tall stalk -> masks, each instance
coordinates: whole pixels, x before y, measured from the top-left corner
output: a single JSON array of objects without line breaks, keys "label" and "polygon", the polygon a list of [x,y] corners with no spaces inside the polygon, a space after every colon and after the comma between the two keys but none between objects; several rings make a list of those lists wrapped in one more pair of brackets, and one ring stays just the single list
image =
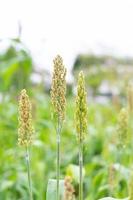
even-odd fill
[{"label": "tall stalk", "polygon": [[76,119],[76,126],[78,142],[79,152],[79,200],[83,200],[83,166],[83,143],[86,135],[87,129],[87,104],[85,86],[84,75],[82,71],[79,73],[78,82],[77,90],[76,103],[76,111],[75,115]]},{"label": "tall stalk", "polygon": [[57,170],[56,171],[57,175],[56,173],[57,185],[57,192],[56,195],[57,193],[56,199],[59,200],[60,198],[59,184],[60,176],[60,135],[61,131],[60,126],[61,128],[60,123],[59,116],[58,118],[58,123],[57,130],[56,135],[57,133]]},{"label": "tall stalk", "polygon": [[34,129],[32,123],[31,105],[29,98],[25,89],[23,89],[20,94],[19,103],[19,120],[18,137],[18,144],[25,147],[25,151],[27,170],[28,179],[29,193],[29,200],[33,200],[32,190],[31,177],[30,162],[30,158],[29,147],[32,143],[32,136],[34,132]]},{"label": "tall stalk", "polygon": [[26,157],[27,171],[28,178],[29,192],[30,200],[33,200],[32,185],[31,176],[30,161],[30,154],[28,146],[26,146]]},{"label": "tall stalk", "polygon": [[83,165],[83,144],[82,140],[80,140],[79,145],[79,200],[83,200],[83,171],[82,173]]},{"label": "tall stalk", "polygon": [[60,57],[62,56],[57,55],[54,60],[53,62],[54,64],[54,69],[52,78],[51,95],[51,100],[53,107],[54,113],[56,117],[57,125],[56,131],[57,145],[57,159],[56,176],[57,180],[56,195],[56,200],[60,200],[60,183],[59,185],[60,177],[60,141],[61,129],[63,122],[65,118],[65,114],[66,100],[65,96],[66,94],[66,79],[65,81],[66,73],[66,69],[63,64],[63,59]]}]

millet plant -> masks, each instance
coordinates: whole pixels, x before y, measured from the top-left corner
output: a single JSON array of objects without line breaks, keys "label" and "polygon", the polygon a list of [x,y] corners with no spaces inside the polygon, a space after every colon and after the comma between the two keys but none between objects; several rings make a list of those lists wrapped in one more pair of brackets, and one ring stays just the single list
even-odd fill
[{"label": "millet plant", "polygon": [[79,150],[79,200],[83,200],[83,175],[82,171],[83,165],[83,143],[86,135],[87,129],[87,104],[86,95],[85,86],[84,75],[82,71],[79,73],[78,82],[77,90],[76,103],[76,117],[75,115],[76,127],[77,135]]},{"label": "millet plant", "polygon": [[57,182],[57,186],[56,190],[57,196],[56,200],[59,200],[60,198],[59,194],[60,188],[59,189],[60,171],[60,141],[62,128],[65,117],[66,97],[65,99],[66,91],[66,79],[65,81],[66,73],[66,69],[63,64],[63,59],[60,57],[62,56],[57,55],[53,62],[54,62],[54,67],[52,79],[51,94],[51,100],[53,107],[54,114],[56,122],[56,129],[57,147],[57,167],[56,174]]},{"label": "millet plant", "polygon": [[27,167],[28,182],[29,186],[29,199],[32,200],[33,200],[32,187],[31,177],[30,162],[30,153],[29,149],[32,142],[32,138],[34,130],[32,124],[31,106],[31,104],[28,96],[25,89],[23,89],[20,94],[19,101],[19,121],[18,138],[18,143],[19,145],[24,147],[25,149],[25,156]]},{"label": "millet plant", "polygon": [[[51,95],[51,100],[56,127],[56,139],[57,147],[56,154],[57,152],[56,175],[56,180],[55,180],[56,189],[54,188],[56,191],[55,199],[60,200],[60,157],[61,157],[60,153],[61,135],[63,124],[65,119],[66,99],[66,68],[64,67],[63,60],[58,54],[53,61],[54,66],[52,78]],[[85,87],[85,81],[83,72],[81,71],[78,77],[78,81],[75,108],[75,124],[77,136],[79,156],[79,200],[84,200],[83,189],[83,153],[84,143],[87,132],[87,95]],[[27,169],[28,181],[29,195],[29,199],[33,200],[32,187],[31,175],[30,162],[30,147],[32,143],[34,130],[32,123],[31,104],[29,98],[25,89],[23,89],[20,94],[19,101],[19,121],[18,138],[18,142],[19,146],[23,146],[25,149],[25,154]],[[129,141],[129,131],[128,127],[133,118],[132,119],[133,105],[133,86],[130,85],[128,88],[128,106],[121,109],[118,118],[117,128],[118,140],[118,144],[121,149],[124,149],[127,144],[127,141]],[[63,200],[71,200],[75,199],[74,188],[72,184],[72,181],[70,177],[66,177],[63,181],[64,181],[64,188],[65,188]],[[128,200],[133,200],[133,176],[131,176],[131,180],[129,186],[129,196]],[[103,199],[114,199],[109,197]],[[110,169],[113,170],[113,164]],[[111,196],[113,193],[111,190]]]}]

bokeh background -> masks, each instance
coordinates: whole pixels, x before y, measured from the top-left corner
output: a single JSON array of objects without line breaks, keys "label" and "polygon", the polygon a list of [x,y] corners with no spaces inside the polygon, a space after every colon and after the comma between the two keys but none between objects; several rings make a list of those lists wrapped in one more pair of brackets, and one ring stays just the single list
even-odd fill
[{"label": "bokeh background", "polygon": [[66,119],[64,125],[62,136],[61,153],[61,177],[63,178],[68,175],[72,176],[76,199],[78,198],[78,175],[77,171],[78,159],[78,149],[74,124],[75,100],[77,77],[80,70],[83,70],[85,74],[88,105],[88,133],[85,141],[84,152],[84,168],[85,172],[84,183],[84,200],[97,200],[103,197],[110,196],[121,198],[128,196],[128,181],[130,174],[131,159],[129,159],[132,152],[130,146],[122,152],[118,149],[117,119],[119,112],[122,107],[127,105],[127,85],[133,81],[133,28],[132,24],[133,14],[133,0],[33,0],[0,0],[0,200],[28,200],[28,189],[24,149],[17,146],[18,113],[18,99],[20,91],[24,88],[26,88],[31,99],[33,110],[33,121],[35,130],[34,142],[31,149],[31,158],[34,199],[39,200],[45,200],[47,184],[49,178],[55,178],[56,174],[56,135],[52,119],[50,97],[51,78],[54,57],[59,54],[63,57],[64,63],[67,68],[67,98]]}]

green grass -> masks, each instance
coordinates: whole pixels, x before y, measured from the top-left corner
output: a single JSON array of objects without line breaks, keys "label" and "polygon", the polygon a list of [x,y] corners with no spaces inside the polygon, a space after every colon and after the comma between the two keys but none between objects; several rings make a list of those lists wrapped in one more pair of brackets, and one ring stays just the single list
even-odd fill
[{"label": "green grass", "polygon": [[[127,186],[129,175],[129,162],[130,164],[129,157],[132,153],[130,147],[128,147],[121,153],[117,148],[117,141],[118,139],[116,131],[117,119],[118,112],[111,103],[107,105],[100,105],[89,102],[88,107],[88,134],[85,141],[84,154],[84,166],[85,170],[84,187],[84,200],[96,200],[100,198],[112,195],[113,197],[122,198],[128,196]],[[5,99],[0,105],[0,162],[0,200],[28,200],[28,187],[26,169],[25,159],[24,157],[25,153],[23,148],[17,146],[17,139],[18,117],[17,108],[18,104],[17,97]],[[35,130],[34,143],[31,149],[31,170],[33,186],[34,200],[45,200],[48,179],[52,178],[56,178],[56,134],[52,120],[50,104],[50,99],[45,95],[38,93],[33,95],[32,99],[33,107],[33,118]],[[74,126],[74,98],[69,98],[67,105],[67,115],[63,130],[61,137],[62,138],[61,147],[61,177],[63,179],[70,164],[78,165],[78,146],[76,138],[76,132]],[[114,163],[116,163],[114,173],[115,180],[112,186],[110,185],[108,172],[110,168],[108,167]],[[75,194],[78,195],[78,184],[75,179],[73,182],[75,189]],[[117,161],[122,161],[120,166]],[[111,186],[113,190],[111,195]]]}]

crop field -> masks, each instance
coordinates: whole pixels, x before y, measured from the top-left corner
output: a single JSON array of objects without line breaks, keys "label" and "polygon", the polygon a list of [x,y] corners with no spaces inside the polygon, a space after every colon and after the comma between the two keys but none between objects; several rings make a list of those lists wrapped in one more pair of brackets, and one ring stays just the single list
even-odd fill
[{"label": "crop field", "polygon": [[[86,79],[88,75],[83,67],[83,72],[79,70],[74,74],[75,80],[75,84],[71,86],[67,85],[65,79],[66,72],[64,67],[62,58],[58,55],[54,60],[54,65],[50,88],[47,90],[41,85],[32,84],[29,79],[32,62],[30,56],[22,51],[15,53],[15,49],[13,45],[5,54],[0,56],[1,67],[0,87],[1,91],[0,102],[0,200],[75,200],[124,199],[133,200],[133,176],[132,171],[133,155],[133,127],[132,123],[133,117],[133,87],[130,83],[131,72],[127,73],[124,79],[119,78],[117,73],[110,69],[111,74],[106,71],[101,69],[101,74],[96,73],[92,70],[92,75],[95,79]],[[120,88],[120,95],[112,96],[104,103],[99,102],[95,97],[99,95],[97,89],[106,73],[106,79],[107,79],[118,88]],[[95,69],[93,63],[92,69]]]}]

